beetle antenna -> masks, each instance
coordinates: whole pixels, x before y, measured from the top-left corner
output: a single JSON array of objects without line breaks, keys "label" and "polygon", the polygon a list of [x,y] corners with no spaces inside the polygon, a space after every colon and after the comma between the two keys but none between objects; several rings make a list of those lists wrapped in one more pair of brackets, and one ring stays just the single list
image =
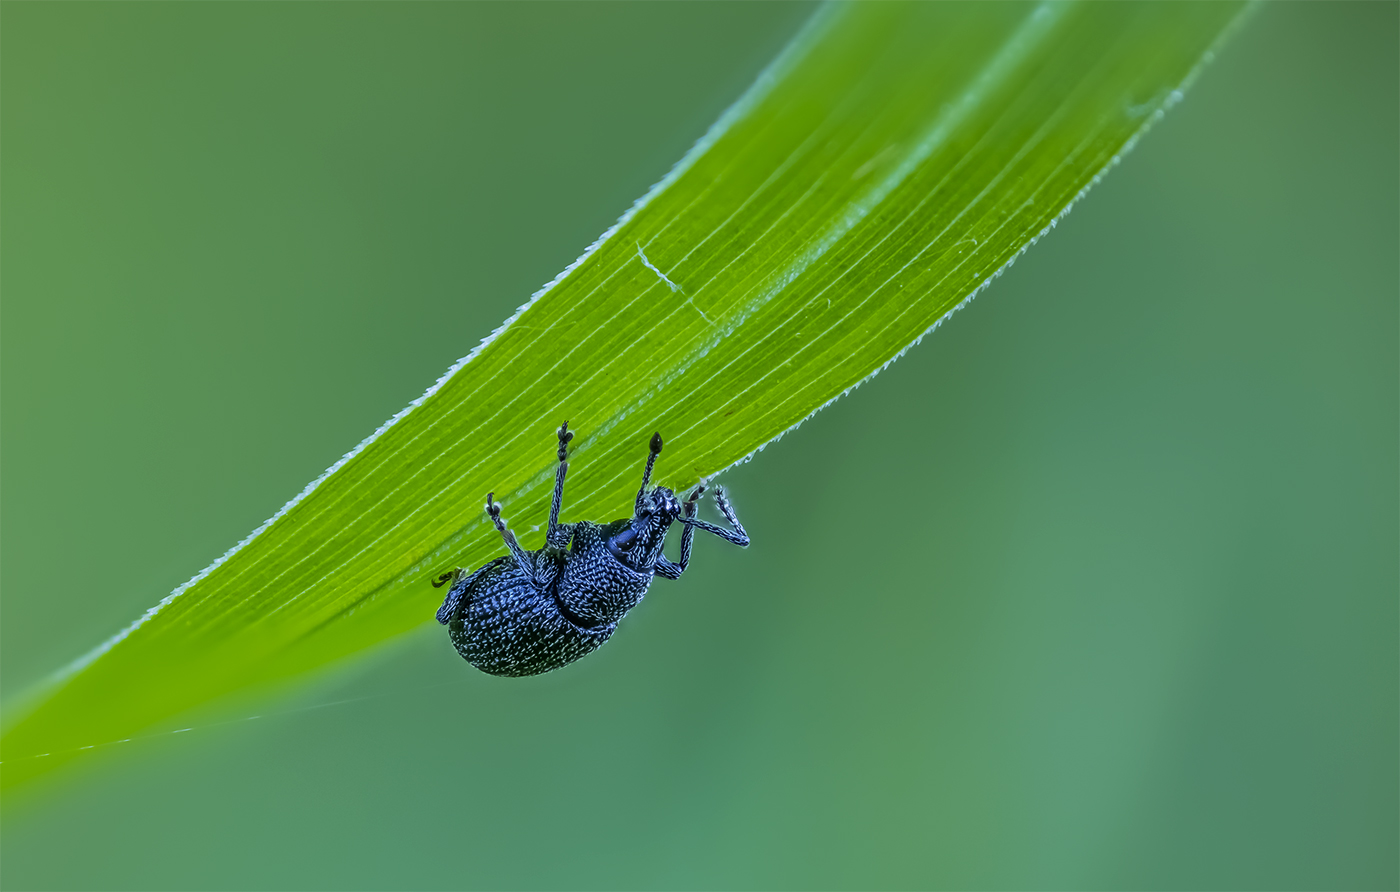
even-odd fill
[{"label": "beetle antenna", "polygon": [[641,487],[638,493],[634,510],[639,512],[642,507],[644,499],[656,459],[662,450],[663,442],[660,434],[657,432],[652,435],[649,445],[650,452],[646,463]]},{"label": "beetle antenna", "polygon": [[434,588],[440,588],[455,576],[456,572],[454,571],[441,574],[432,584]]}]

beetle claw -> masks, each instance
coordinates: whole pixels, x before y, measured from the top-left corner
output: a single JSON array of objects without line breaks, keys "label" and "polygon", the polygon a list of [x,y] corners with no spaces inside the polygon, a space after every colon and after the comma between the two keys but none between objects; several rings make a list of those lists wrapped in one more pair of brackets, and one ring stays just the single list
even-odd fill
[{"label": "beetle claw", "polygon": [[460,569],[440,574],[436,581],[432,582],[433,588],[440,588],[455,577],[460,570]]},{"label": "beetle claw", "polygon": [[686,500],[687,504],[692,504],[698,501],[708,489],[708,480],[702,477],[695,489],[689,495]]}]

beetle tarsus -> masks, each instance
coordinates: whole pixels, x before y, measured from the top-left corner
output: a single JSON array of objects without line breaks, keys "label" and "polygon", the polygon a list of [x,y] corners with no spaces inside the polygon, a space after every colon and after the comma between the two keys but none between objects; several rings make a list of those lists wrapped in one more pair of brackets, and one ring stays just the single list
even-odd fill
[{"label": "beetle tarsus", "polygon": [[714,498],[716,504],[726,519],[742,539],[742,543],[736,543],[746,547],[749,543],[749,538],[728,500],[727,495],[722,487],[717,487]]},{"label": "beetle tarsus", "polygon": [[568,430],[568,423],[566,419],[558,430],[557,435],[559,440],[558,455],[559,462],[565,461],[567,454],[567,447],[574,437],[574,433]]}]

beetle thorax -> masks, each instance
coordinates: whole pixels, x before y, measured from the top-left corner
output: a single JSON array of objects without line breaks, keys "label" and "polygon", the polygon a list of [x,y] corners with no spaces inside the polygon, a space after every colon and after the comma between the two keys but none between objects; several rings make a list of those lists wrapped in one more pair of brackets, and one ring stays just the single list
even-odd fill
[{"label": "beetle thorax", "polygon": [[664,487],[657,487],[640,497],[637,511],[631,519],[617,521],[607,526],[604,534],[607,547],[614,557],[625,566],[649,574],[661,557],[667,531],[674,520],[681,512],[681,506],[672,491]]},{"label": "beetle thorax", "polygon": [[557,591],[559,598],[568,609],[572,620],[588,627],[615,623],[642,599],[651,580],[651,572],[634,569],[611,554],[606,546],[606,537],[615,524],[604,526],[588,523],[578,523],[574,528],[571,552],[565,562]]}]

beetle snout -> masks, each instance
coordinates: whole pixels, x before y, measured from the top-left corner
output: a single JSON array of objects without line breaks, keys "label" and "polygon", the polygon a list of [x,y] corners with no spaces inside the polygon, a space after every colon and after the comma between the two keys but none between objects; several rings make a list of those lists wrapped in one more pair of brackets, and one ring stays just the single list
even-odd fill
[{"label": "beetle snout", "polygon": [[643,508],[641,513],[648,516],[657,515],[671,519],[681,514],[681,507],[679,502],[672,491],[664,487],[658,487],[651,492],[647,503]]}]

